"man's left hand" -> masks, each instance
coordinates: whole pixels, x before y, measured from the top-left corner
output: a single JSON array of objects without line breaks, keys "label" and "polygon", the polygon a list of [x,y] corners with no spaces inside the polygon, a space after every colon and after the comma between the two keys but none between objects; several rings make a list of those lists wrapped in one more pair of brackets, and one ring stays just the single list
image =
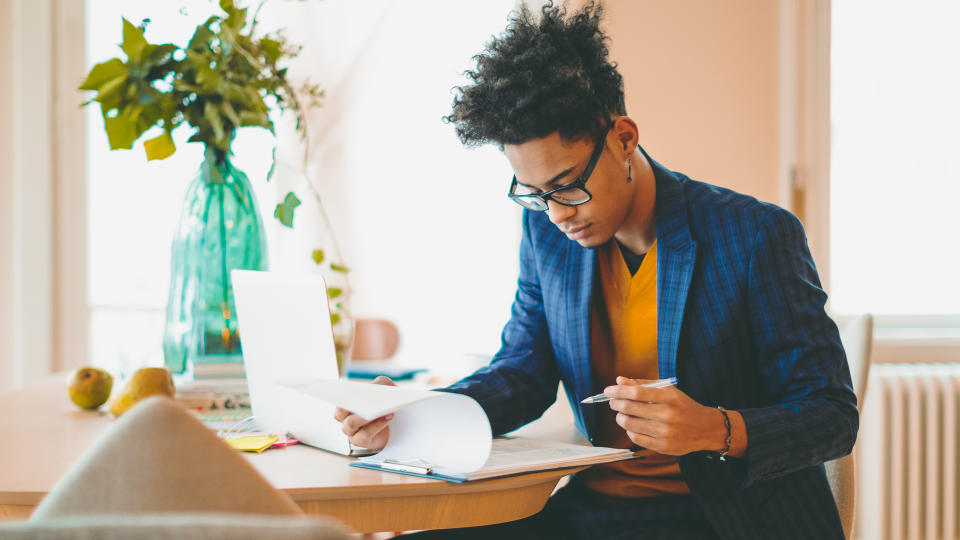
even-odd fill
[{"label": "man's left hand", "polygon": [[640,446],[662,454],[677,456],[699,451],[718,451],[722,449],[727,435],[722,414],[719,410],[699,404],[675,386],[652,388],[640,386],[654,381],[617,377],[617,385],[605,388],[604,394],[611,398],[609,406],[618,413],[615,421],[625,429],[630,440]]}]

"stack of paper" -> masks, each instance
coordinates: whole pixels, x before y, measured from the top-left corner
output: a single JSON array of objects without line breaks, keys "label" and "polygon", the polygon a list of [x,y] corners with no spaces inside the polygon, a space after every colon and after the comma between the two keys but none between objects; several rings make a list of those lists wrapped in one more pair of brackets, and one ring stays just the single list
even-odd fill
[{"label": "stack of paper", "polygon": [[351,465],[355,466],[461,482],[543,470],[589,465],[629,459],[635,456],[631,450],[588,446],[523,438],[493,439],[489,422],[480,405],[470,397],[459,394],[394,387],[347,381],[314,380],[310,381],[283,381],[285,386],[341,407],[369,420],[391,413],[395,415],[390,424],[390,438],[386,447],[376,455],[360,458]]}]

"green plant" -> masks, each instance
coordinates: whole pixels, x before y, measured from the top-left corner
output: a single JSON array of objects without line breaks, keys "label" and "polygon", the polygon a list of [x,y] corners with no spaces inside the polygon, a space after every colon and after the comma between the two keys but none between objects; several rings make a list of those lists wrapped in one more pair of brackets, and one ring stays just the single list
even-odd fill
[{"label": "green plant", "polygon": [[[290,45],[279,32],[256,37],[257,15],[247,24],[247,9],[237,7],[232,0],[220,0],[220,6],[226,16],[214,15],[198,26],[186,48],[169,43],[153,45],[146,40],[143,29],[124,19],[122,49],[128,59],[114,58],[93,67],[80,89],[94,91],[98,94],[88,102],[100,104],[111,149],[130,149],[135,141],[151,128],[160,127],[163,133],[144,142],[148,160],[166,158],[176,151],[170,133],[185,122],[196,130],[189,142],[199,141],[224,152],[228,151],[234,130],[243,127],[261,127],[274,132],[274,127],[269,115],[271,103],[282,111],[290,110],[297,116],[297,129],[305,130],[304,106],[287,78],[287,70],[281,63],[296,56],[301,48]],[[304,83],[298,93],[310,98],[307,107],[317,106],[323,93],[316,84]]]},{"label": "green plant", "polygon": [[[283,63],[299,54],[301,47],[290,44],[280,32],[256,36],[257,16],[265,2],[261,3],[248,21],[248,9],[238,7],[233,0],[219,0],[222,15],[214,15],[198,26],[185,48],[172,43],[150,44],[144,35],[148,20],[137,26],[123,18],[123,41],[120,46],[127,59],[113,58],[94,66],[79,89],[97,93],[85,105],[99,103],[111,149],[131,149],[136,141],[147,132],[159,133],[143,142],[147,160],[163,160],[177,151],[171,133],[185,123],[195,131],[187,142],[203,142],[219,163],[229,151],[235,130],[246,127],[260,127],[275,133],[270,114],[272,107],[295,115],[297,128],[305,142],[307,138],[306,109],[318,106],[324,94],[318,85],[306,82],[296,88],[290,83]],[[295,209],[302,203],[295,193],[290,192],[275,206],[274,217],[286,227],[292,228]],[[345,274],[348,268],[334,261],[324,261],[323,250],[318,248],[311,255],[318,266],[325,262],[328,270]],[[316,198],[321,216],[329,230],[330,224],[317,192],[308,178],[307,185]],[[345,310],[340,304],[331,305],[335,322]],[[269,181],[276,166],[276,152],[268,177]],[[330,230],[336,252],[340,251]]]}]

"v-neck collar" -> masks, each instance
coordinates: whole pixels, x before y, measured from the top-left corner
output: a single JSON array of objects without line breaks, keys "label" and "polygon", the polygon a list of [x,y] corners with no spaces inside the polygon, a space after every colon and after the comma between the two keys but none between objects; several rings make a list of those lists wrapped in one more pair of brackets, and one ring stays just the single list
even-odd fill
[{"label": "v-neck collar", "polygon": [[645,255],[640,267],[635,274],[631,275],[619,246],[612,239],[606,250],[606,262],[610,272],[610,279],[618,300],[624,306],[636,300],[642,295],[648,293],[656,284],[656,241]]}]

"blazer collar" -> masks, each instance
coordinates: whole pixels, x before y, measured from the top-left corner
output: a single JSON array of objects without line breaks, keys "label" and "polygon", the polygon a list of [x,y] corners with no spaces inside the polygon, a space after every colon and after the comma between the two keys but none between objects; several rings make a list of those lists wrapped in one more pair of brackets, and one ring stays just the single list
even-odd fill
[{"label": "blazer collar", "polygon": [[[651,158],[641,146],[641,150],[652,166],[656,181],[655,219],[657,230],[658,253],[657,262],[657,293],[658,369],[660,378],[676,377],[677,352],[686,303],[695,265],[697,243],[692,237],[689,224],[686,198],[679,177]],[[678,385],[683,386],[683,381],[679,381]]]},{"label": "blazer collar", "polygon": [[640,147],[641,151],[651,165],[655,176],[656,184],[655,221],[657,229],[657,240],[661,248],[665,245],[678,249],[684,249],[689,244],[694,242],[690,230],[685,196],[680,181],[675,174],[650,157],[644,149]]}]

